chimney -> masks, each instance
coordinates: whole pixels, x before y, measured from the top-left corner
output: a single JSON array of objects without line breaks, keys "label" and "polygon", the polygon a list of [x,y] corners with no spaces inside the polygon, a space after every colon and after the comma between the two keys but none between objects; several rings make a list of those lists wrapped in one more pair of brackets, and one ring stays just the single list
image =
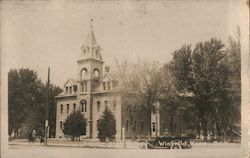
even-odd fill
[{"label": "chimney", "polygon": [[108,73],[109,73],[110,69],[110,67],[108,66],[105,67],[105,72]]}]

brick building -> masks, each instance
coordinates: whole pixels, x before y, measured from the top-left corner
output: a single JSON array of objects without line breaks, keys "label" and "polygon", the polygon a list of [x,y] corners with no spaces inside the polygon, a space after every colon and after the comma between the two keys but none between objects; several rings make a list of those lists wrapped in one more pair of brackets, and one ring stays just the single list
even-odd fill
[{"label": "brick building", "polygon": [[[63,86],[63,92],[56,97],[57,102],[56,125],[56,139],[64,138],[64,135],[62,131],[65,120],[69,114],[76,110],[80,110],[87,120],[86,134],[80,137],[83,138],[97,138],[98,133],[96,125],[106,106],[113,111],[116,121],[116,138],[120,139],[122,136],[122,128],[125,128],[125,137],[130,138],[144,137],[150,135],[154,137],[157,136],[164,135],[166,131],[172,128],[173,134],[181,133],[182,129],[181,116],[179,116],[177,111],[175,115],[171,115],[171,112],[162,109],[159,103],[156,103],[158,110],[150,116],[146,111],[144,106],[140,104],[133,93],[128,93],[122,90],[121,86],[118,81],[107,66],[104,69],[104,62],[102,58],[100,46],[98,44],[95,37],[92,24],[86,41],[81,48],[82,50],[80,58],[77,62],[77,79],[68,79]],[[150,120],[151,118],[151,125],[149,124]]]},{"label": "brick building", "polygon": [[82,47],[81,57],[77,62],[77,79],[68,79],[63,86],[63,92],[56,97],[57,102],[56,125],[56,138],[63,138],[64,136],[62,131],[65,120],[69,114],[76,110],[80,110],[87,120],[86,134],[80,138],[97,138],[98,133],[96,123],[106,107],[110,108],[115,115],[116,123],[116,132],[117,130],[116,138],[121,138],[122,134],[122,128],[124,127],[126,131],[126,137],[141,136],[147,136],[149,129],[149,125],[146,124],[148,118],[142,106],[138,105],[133,97],[123,92],[120,88],[119,82],[115,80],[110,71],[110,67],[104,67],[104,62],[102,58],[100,46],[98,44],[95,37],[92,24],[86,41]]}]

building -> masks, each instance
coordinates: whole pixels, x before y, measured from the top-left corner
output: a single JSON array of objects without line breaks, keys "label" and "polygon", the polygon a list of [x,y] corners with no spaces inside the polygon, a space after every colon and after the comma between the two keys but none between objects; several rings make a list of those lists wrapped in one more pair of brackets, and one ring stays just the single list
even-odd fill
[{"label": "building", "polygon": [[145,110],[142,105],[138,105],[133,95],[123,92],[120,88],[119,82],[113,77],[108,66],[104,68],[104,62],[102,58],[101,49],[96,40],[92,24],[91,24],[89,33],[86,41],[81,48],[82,50],[80,59],[77,62],[77,79],[68,79],[63,86],[63,92],[56,97],[57,102],[56,125],[56,139],[64,138],[64,135],[62,131],[65,120],[69,114],[76,110],[80,110],[87,120],[86,134],[80,138],[97,138],[98,133],[96,123],[106,107],[110,108],[115,115],[116,123],[116,132],[117,130],[116,138],[122,138],[122,128],[125,128],[126,137],[136,137],[140,136],[142,137],[148,135],[150,127],[147,123],[149,118],[145,113]]},{"label": "building", "polygon": [[56,125],[56,138],[60,139],[65,137],[63,133],[63,125],[66,119],[73,111],[80,110],[87,120],[86,134],[80,137],[83,138],[97,138],[98,133],[97,128],[97,121],[102,114],[105,108],[109,108],[114,113],[116,121],[116,138],[119,139],[122,137],[122,128],[125,128],[125,134],[126,138],[134,138],[150,136],[154,137],[167,134],[170,129],[172,135],[179,135],[184,131],[181,111],[178,110],[173,113],[173,112],[166,110],[160,104],[165,105],[164,101],[160,101],[156,103],[156,112],[150,114],[146,111],[145,106],[138,102],[137,96],[138,94],[133,93],[122,90],[122,87],[119,82],[111,72],[109,66],[104,67],[104,62],[102,58],[101,49],[96,40],[92,24],[91,24],[89,33],[86,41],[81,48],[82,50],[80,58],[77,62],[77,79],[68,79],[63,86],[63,92],[56,97],[57,102]]}]

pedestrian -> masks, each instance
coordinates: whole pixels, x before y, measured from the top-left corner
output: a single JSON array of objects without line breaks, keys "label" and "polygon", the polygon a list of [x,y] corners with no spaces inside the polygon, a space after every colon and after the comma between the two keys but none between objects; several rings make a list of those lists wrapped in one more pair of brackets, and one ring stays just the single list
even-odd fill
[{"label": "pedestrian", "polygon": [[43,134],[41,134],[40,139],[40,144],[43,143],[44,143],[44,138]]},{"label": "pedestrian", "polygon": [[37,141],[35,140],[36,138],[36,131],[34,130],[33,129],[32,134],[33,143]]}]

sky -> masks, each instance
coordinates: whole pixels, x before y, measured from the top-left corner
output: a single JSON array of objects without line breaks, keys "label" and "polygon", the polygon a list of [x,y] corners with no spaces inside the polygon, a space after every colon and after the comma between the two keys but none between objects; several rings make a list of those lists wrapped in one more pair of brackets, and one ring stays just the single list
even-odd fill
[{"label": "sky", "polygon": [[213,37],[219,38],[226,43],[229,36],[234,34],[238,25],[240,25],[240,11],[241,7],[237,0],[205,1],[198,0],[186,1],[84,1],[57,1],[15,1],[3,2],[1,14],[1,36],[2,66],[9,71],[10,69],[29,68],[35,70],[44,83],[46,82],[48,66],[51,70],[51,82],[58,86],[62,86],[68,78],[77,78],[77,62],[81,52],[81,46],[85,43],[90,26],[90,19],[93,19],[93,27],[97,41],[101,48],[101,53],[106,65],[112,65],[115,59],[121,60],[125,59],[132,60],[142,59],[155,60],[165,64],[171,60],[171,53],[185,44],[195,44],[195,43],[208,40]]}]

